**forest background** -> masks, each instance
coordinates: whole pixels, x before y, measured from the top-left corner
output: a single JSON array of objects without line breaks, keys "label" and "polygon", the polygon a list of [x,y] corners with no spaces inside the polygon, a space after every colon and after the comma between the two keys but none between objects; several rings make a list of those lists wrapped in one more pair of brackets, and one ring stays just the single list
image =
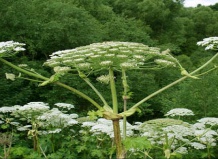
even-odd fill
[{"label": "forest background", "polygon": [[[0,41],[4,41],[13,40],[27,44],[26,51],[8,60],[16,64],[27,64],[31,68],[37,69],[42,74],[47,76],[51,75],[51,69],[42,66],[43,62],[46,61],[51,53],[60,50],[69,49],[97,42],[110,41],[120,41],[137,42],[152,46],[158,47],[164,50],[169,48],[172,54],[178,58],[185,68],[189,71],[193,70],[209,59],[214,54],[196,45],[197,41],[201,41],[204,38],[218,35],[218,3],[211,6],[203,6],[199,5],[195,8],[185,8],[182,0],[87,0],[48,0],[44,1],[40,0],[0,0],[0,16],[1,20],[0,27]],[[188,80],[168,90],[143,104],[140,108],[142,111],[129,118],[129,121],[142,121],[162,117],[164,113],[174,108],[187,108],[192,110],[195,114],[196,119],[206,116],[218,117],[218,109],[217,105],[218,95],[218,77],[218,72],[216,71],[201,77],[199,80]],[[86,101],[61,88],[51,85],[43,87],[38,87],[37,84],[29,81],[19,80],[12,82],[5,78],[5,72],[12,73],[14,70],[0,63],[0,76],[1,80],[0,87],[0,107],[4,106],[21,105],[35,101],[41,101],[53,104],[59,102],[71,103],[75,105],[75,111],[82,116],[86,116],[88,110],[92,109],[91,105]],[[129,101],[129,105],[137,101],[177,79],[181,76],[178,70],[174,69],[133,72],[128,76],[130,89],[133,93],[132,97]],[[82,83],[79,77],[72,77],[65,76],[62,81],[77,88],[95,99],[95,94]],[[108,99],[110,99],[109,92],[110,88],[106,86],[100,90]],[[116,82],[121,82],[121,78],[117,74]],[[122,88],[117,88],[122,97]],[[91,78],[95,79],[98,75],[93,74]],[[96,86],[101,85],[96,82]]]}]

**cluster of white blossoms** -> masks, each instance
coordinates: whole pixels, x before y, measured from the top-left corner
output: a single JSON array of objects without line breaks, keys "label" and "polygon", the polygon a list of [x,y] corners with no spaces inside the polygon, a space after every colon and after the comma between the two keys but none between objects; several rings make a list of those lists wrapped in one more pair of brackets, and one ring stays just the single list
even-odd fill
[{"label": "cluster of white blossoms", "polygon": [[167,112],[165,115],[166,116],[174,117],[175,116],[190,116],[194,115],[193,111],[190,110],[185,108],[177,108],[173,109]]},{"label": "cluster of white blossoms", "polygon": [[[90,128],[90,132],[94,133],[93,134],[93,135],[97,135],[102,134],[102,133],[107,135],[111,138],[114,138],[113,125],[111,120],[108,120],[103,118],[99,118],[97,121],[93,121],[83,122],[81,126],[82,127],[86,127]],[[133,126],[127,122],[127,128],[126,135],[128,136],[132,136],[133,134]],[[120,129],[121,127],[122,129],[123,124],[123,120],[118,121],[120,122]],[[121,136],[123,134],[123,130],[121,129]]]},{"label": "cluster of white blossoms", "polygon": [[[181,120],[170,119],[168,118],[151,120],[143,123],[135,124],[134,129],[139,131],[139,135],[144,136],[146,136],[149,141],[150,141],[152,145],[155,145],[159,147],[163,147],[165,144],[170,142],[170,148],[172,152],[180,153],[181,154],[187,153],[189,152],[187,150],[191,147],[198,150],[202,149],[206,149],[208,146],[211,147],[217,146],[216,145],[218,134],[218,130],[216,130],[216,126],[218,125],[218,118],[210,117],[199,119],[198,122],[194,124],[190,124]],[[178,115],[184,115],[184,113],[177,113],[177,111],[175,115],[175,110],[168,114],[173,116]],[[187,115],[193,115],[193,112],[189,110],[186,110]]]},{"label": "cluster of white blossoms", "polygon": [[19,109],[21,106],[17,105],[9,107],[8,106],[4,106],[0,108],[0,113],[11,113]]},{"label": "cluster of white blossoms", "polygon": [[[98,69],[107,69],[111,67],[118,69],[118,70],[123,68],[128,69],[133,69],[145,66],[154,66],[164,67],[161,65],[170,66],[176,66],[176,59],[171,56],[167,53],[162,53],[159,48],[152,47],[148,47],[148,46],[140,43],[126,42],[105,42],[101,43],[94,43],[86,46],[78,47],[74,49],[54,52],[54,53],[50,55],[50,59],[49,59],[43,64],[51,67],[55,67],[59,66],[64,67],[71,67],[72,69],[76,68],[83,71],[88,71]],[[165,61],[159,61],[163,59]]]},{"label": "cluster of white blossoms", "polygon": [[78,115],[76,114],[65,114],[58,109],[56,108],[54,108],[50,110],[37,117],[37,118],[39,121],[41,126],[44,127],[61,128],[69,127],[70,126],[74,125],[78,123],[78,121],[74,119],[78,118]]},{"label": "cluster of white blossoms", "polygon": [[203,41],[201,41],[197,42],[197,46],[198,45],[206,47],[205,50],[218,50],[218,37],[211,37],[203,39]]},{"label": "cluster of white blossoms", "polygon": [[[16,106],[6,107],[1,107],[0,110],[0,124],[6,123],[9,124],[16,126],[18,131],[31,131],[36,128],[41,130],[36,132],[42,135],[53,133],[60,133],[63,128],[70,127],[78,123],[79,122],[75,119],[79,117],[78,116],[77,114],[70,114],[62,113],[68,111],[75,107],[74,106],[74,105],[66,103],[56,103],[55,106],[59,108],[56,108],[50,109],[49,105],[47,103],[41,102],[31,102],[22,106],[14,105]],[[15,120],[20,121],[18,122],[14,122]],[[64,109],[64,111],[60,110],[58,109]]]},{"label": "cluster of white blossoms", "polygon": [[66,103],[55,103],[54,105],[60,108],[68,109],[69,110],[75,107],[74,106],[74,105]]},{"label": "cluster of white blossoms", "polygon": [[102,75],[100,76],[95,79],[101,83],[108,84],[110,80],[110,76],[108,75]]},{"label": "cluster of white blossoms", "polygon": [[5,42],[0,42],[0,57],[7,57],[13,55],[13,54],[19,52],[19,51],[23,51],[26,49],[22,47],[26,44],[12,41],[7,41]]},{"label": "cluster of white blossoms", "polygon": [[37,119],[35,118],[44,112],[49,110],[50,108],[47,103],[41,102],[31,102],[26,104],[22,106],[21,106],[15,111],[14,111],[12,115],[14,115],[16,117],[24,117],[28,119],[28,120],[32,120]]}]

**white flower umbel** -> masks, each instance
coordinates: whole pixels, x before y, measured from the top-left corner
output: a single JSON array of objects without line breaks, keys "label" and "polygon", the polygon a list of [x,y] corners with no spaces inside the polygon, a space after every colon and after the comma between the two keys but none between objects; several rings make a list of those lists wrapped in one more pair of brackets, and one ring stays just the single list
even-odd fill
[{"label": "white flower umbel", "polygon": [[49,107],[47,103],[41,102],[31,102],[24,105],[25,106],[21,106],[15,111],[14,111],[12,115],[14,115],[16,117],[21,117],[19,118],[26,117],[24,118],[28,120],[28,121],[32,121],[34,120],[40,115],[49,110]]},{"label": "white flower umbel", "polygon": [[60,108],[68,109],[69,110],[75,107],[73,106],[75,105],[64,103],[56,103],[53,105],[55,105]]},{"label": "white flower umbel", "polygon": [[92,70],[107,69],[111,67],[115,68],[117,70],[121,70],[122,68],[129,69],[137,69],[147,63],[146,66],[151,63],[151,67],[155,67],[160,65],[158,63],[154,66],[154,59],[161,59],[165,60],[171,65],[177,65],[174,58],[167,53],[162,53],[159,48],[152,47],[148,47],[148,46],[140,43],[126,42],[111,42],[95,43],[85,46],[78,47],[74,49],[54,52],[50,57],[44,64],[50,67],[54,67],[58,66],[65,67],[65,66],[89,72]]},{"label": "white flower umbel", "polygon": [[78,123],[79,122],[74,119],[78,117],[78,115],[76,114],[65,114],[56,108],[55,108],[51,109],[52,110],[46,112],[37,118],[40,122],[42,127],[47,127],[58,128],[62,128],[74,125]]},{"label": "white flower umbel", "polygon": [[101,83],[108,84],[110,80],[110,76],[108,75],[101,75],[99,78],[98,76],[96,80],[100,82]]},{"label": "white flower umbel", "polygon": [[173,109],[166,113],[165,116],[172,116],[170,117],[179,116],[190,116],[195,114],[190,110],[185,108],[176,108],[174,109]]},{"label": "white flower umbel", "polygon": [[[103,134],[107,134],[110,138],[113,138],[114,136],[112,121],[111,120],[103,119],[105,118],[100,118],[95,122],[84,122],[82,125],[82,127],[90,127],[90,132],[91,132],[95,135]],[[131,130],[133,129],[132,125],[127,122],[127,133],[126,131],[127,136],[129,136],[133,135],[133,131]],[[122,127],[123,121],[124,120],[120,120],[120,127]],[[123,133],[121,128],[121,134]]]},{"label": "white flower umbel", "polygon": [[19,109],[21,106],[17,105],[9,107],[4,106],[6,107],[1,107],[0,109],[0,113],[11,113]]},{"label": "white flower umbel", "polygon": [[194,148],[198,150],[203,149],[207,148],[206,147],[206,146],[198,142],[193,142],[189,144]]},{"label": "white flower umbel", "polygon": [[213,126],[218,125],[218,118],[212,117],[204,117],[206,118],[199,119],[198,122],[204,124],[204,125],[208,125]]},{"label": "white flower umbel", "polygon": [[194,132],[199,141],[200,142],[208,146],[210,145],[211,146],[216,146],[216,139],[218,135],[216,131],[208,129],[203,129],[205,130],[197,130]]},{"label": "white flower umbel", "polygon": [[26,44],[12,41],[7,41],[5,42],[0,42],[0,57],[6,57],[11,56],[20,51],[24,51],[26,49],[22,47]]},{"label": "white flower umbel", "polygon": [[197,42],[197,45],[204,46],[206,47],[205,50],[218,50],[218,37],[211,37],[203,39],[203,41],[201,41]]}]

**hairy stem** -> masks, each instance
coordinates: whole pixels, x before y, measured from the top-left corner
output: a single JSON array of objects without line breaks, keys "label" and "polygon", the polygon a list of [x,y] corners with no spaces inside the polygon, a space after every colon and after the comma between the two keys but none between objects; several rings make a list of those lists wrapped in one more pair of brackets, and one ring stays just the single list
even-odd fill
[{"label": "hairy stem", "polygon": [[0,57],[0,61],[1,61],[11,67],[19,71],[20,72],[21,72],[30,76],[34,76],[33,77],[45,80],[48,80],[50,78],[47,78],[37,73],[34,73],[21,68],[5,60],[1,58]]},{"label": "hairy stem", "polygon": [[112,120],[113,122],[114,138],[116,146],[116,158],[119,159],[124,159],[125,157],[123,149],[123,145],[122,145],[120,132],[119,119],[115,119],[117,120]]},{"label": "hairy stem", "polygon": [[117,114],[118,112],[118,106],[117,95],[115,83],[114,79],[115,77],[114,78],[114,73],[112,68],[110,68],[109,71],[110,85],[112,98],[113,106],[113,112]]},{"label": "hairy stem", "polygon": [[108,106],[108,104],[102,95],[92,84],[89,80],[88,78],[83,78],[83,79],[93,90],[98,96],[102,101],[105,106]]},{"label": "hairy stem", "polygon": [[74,88],[60,82],[55,82],[55,84],[69,90],[78,95],[87,100],[95,106],[96,108],[101,109],[103,108],[96,102],[88,96]]},{"label": "hairy stem", "polygon": [[[126,73],[124,69],[122,69],[122,76],[123,90],[124,88],[123,95],[123,105],[124,103],[123,108],[124,113],[127,109],[127,103],[128,95],[129,87],[127,83],[127,78]],[[127,138],[126,137],[126,126],[127,118],[124,114],[123,121],[123,139]]]}]

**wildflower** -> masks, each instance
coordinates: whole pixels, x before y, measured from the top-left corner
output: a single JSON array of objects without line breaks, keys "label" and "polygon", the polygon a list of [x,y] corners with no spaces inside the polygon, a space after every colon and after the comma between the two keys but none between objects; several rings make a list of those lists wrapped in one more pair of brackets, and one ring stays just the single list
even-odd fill
[{"label": "wildflower", "polygon": [[156,59],[154,62],[162,66],[166,67],[173,66],[171,67],[176,67],[176,64],[173,62],[167,60],[161,59]]},{"label": "wildflower", "polygon": [[45,127],[50,126],[59,128],[62,127],[66,127],[74,125],[78,123],[79,122],[74,119],[75,118],[79,117],[78,116],[77,114],[65,114],[56,108],[54,108],[49,111],[48,111],[37,117],[38,120],[42,122],[41,123],[42,127]]},{"label": "wildflower", "polygon": [[63,72],[67,72],[72,69],[69,67],[64,67],[56,66],[55,68],[54,66],[54,70],[56,73],[60,72],[65,73]]},{"label": "wildflower", "polygon": [[62,129],[54,129],[56,130],[52,130],[48,131],[48,134],[51,134],[60,133]]},{"label": "wildflower", "polygon": [[186,147],[180,147],[174,151],[178,153],[181,154],[188,154],[188,151]]},{"label": "wildflower", "polygon": [[64,103],[55,103],[54,105],[58,106],[56,107],[64,108],[69,110],[75,107],[73,106],[75,105]]},{"label": "wildflower", "polygon": [[87,122],[83,122],[82,125],[82,127],[91,127],[95,125],[97,123],[88,121]]},{"label": "wildflower", "polygon": [[99,65],[104,66],[110,66],[114,63],[111,61],[103,61],[99,63],[101,64]]},{"label": "wildflower", "polygon": [[170,117],[179,116],[187,116],[194,115],[194,114],[191,110],[184,108],[177,108],[173,109],[166,113],[165,116],[172,116]]},{"label": "wildflower", "polygon": [[203,118],[197,121],[200,123],[207,125],[213,126],[218,125],[218,118],[212,117],[207,117]]},{"label": "wildflower", "polygon": [[[161,54],[159,48],[151,47],[139,43],[125,42],[111,42],[95,43],[85,46],[78,47],[75,49],[65,51],[61,51],[55,52],[49,57],[52,57],[43,64],[51,67],[60,66],[72,66],[79,69],[83,66],[78,64],[83,63],[89,62],[89,67],[84,67],[81,69],[89,71],[90,68],[94,69],[98,69],[104,67],[104,69],[108,69],[108,66],[113,66],[113,68],[118,69],[124,68],[129,69],[137,68],[145,64],[141,62],[144,61],[152,60],[148,62],[153,62],[154,58],[159,57],[159,58],[167,60],[166,58],[169,58],[169,55]],[[170,64],[174,65],[172,60],[168,60]]]},{"label": "wildflower", "polygon": [[[112,121],[111,120],[103,119],[105,118],[100,118],[95,122],[83,122],[82,127],[90,127],[90,132],[91,132],[95,135],[102,134],[102,133],[106,134],[111,138],[113,138],[114,137]],[[133,130],[132,125],[127,122],[127,133],[126,131],[127,136],[131,136],[133,133],[132,128]],[[124,120],[120,120],[120,127],[122,127],[123,121]],[[121,134],[123,133],[121,128]]]},{"label": "wildflower", "polygon": [[191,146],[198,150],[201,149],[205,149],[206,147],[206,146],[200,143],[196,142],[194,142],[190,143]]},{"label": "wildflower", "polygon": [[132,68],[136,68],[138,66],[134,63],[124,62],[125,63],[121,63],[120,66],[122,68],[128,69]]},{"label": "wildflower", "polygon": [[98,76],[96,80],[102,83],[107,84],[110,82],[110,78],[109,75],[103,75],[99,77]]},{"label": "wildflower", "polygon": [[197,45],[202,46],[206,46],[205,50],[218,50],[218,37],[211,37],[203,39],[203,41],[201,41],[197,42]]},{"label": "wildflower", "polygon": [[20,64],[17,66],[22,67],[27,67],[29,65],[25,64]]},{"label": "wildflower", "polygon": [[87,63],[83,63],[77,64],[77,67],[81,69],[87,69],[91,68],[91,64],[86,62]]},{"label": "wildflower", "polygon": [[10,113],[15,111],[19,109],[21,107],[18,105],[14,105],[16,106],[6,107],[1,107],[0,109],[0,113]]},{"label": "wildflower", "polygon": [[22,111],[27,111],[25,112],[32,111],[36,111],[41,112],[49,110],[49,107],[47,103],[41,102],[31,102],[25,105],[20,107],[19,109],[20,113]]},{"label": "wildflower", "polygon": [[0,57],[7,57],[12,55],[20,51],[24,51],[26,49],[22,47],[26,44],[12,41],[7,41],[5,42],[0,42]]}]

